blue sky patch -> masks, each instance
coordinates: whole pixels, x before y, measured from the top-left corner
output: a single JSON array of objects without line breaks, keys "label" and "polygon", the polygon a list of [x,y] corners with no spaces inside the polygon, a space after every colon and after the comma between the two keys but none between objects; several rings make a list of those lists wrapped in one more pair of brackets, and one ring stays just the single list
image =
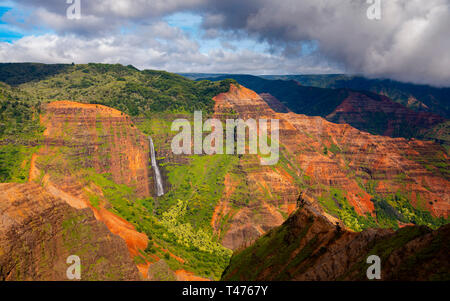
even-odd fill
[{"label": "blue sky patch", "polygon": [[0,42],[7,42],[11,43],[15,40],[22,38],[24,35],[20,33],[8,24],[3,20],[4,14],[11,10],[13,8],[4,6],[0,6]]}]

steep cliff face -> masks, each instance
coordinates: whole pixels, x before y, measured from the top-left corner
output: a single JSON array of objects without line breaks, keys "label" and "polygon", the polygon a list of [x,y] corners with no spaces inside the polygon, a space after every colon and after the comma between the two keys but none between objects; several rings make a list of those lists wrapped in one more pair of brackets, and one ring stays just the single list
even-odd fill
[{"label": "steep cliff face", "polygon": [[286,113],[291,112],[291,110],[279,100],[275,97],[269,93],[259,93],[260,97],[268,104],[270,108],[276,112],[282,113]]},{"label": "steep cliff face", "polygon": [[48,192],[40,186],[34,183],[18,184],[12,183],[0,184],[0,212],[2,212],[0,227],[0,280],[67,280],[66,272],[70,264],[66,264],[66,259],[73,254],[79,256],[81,263],[81,280],[140,280],[139,274],[137,269],[129,255],[126,245],[121,238],[111,233],[104,224],[96,220],[90,209],[74,209],[64,201]]},{"label": "steep cliff face", "polygon": [[128,202],[150,196],[153,192],[154,187],[149,169],[149,154],[148,139],[135,128],[128,116],[114,109],[99,105],[84,104],[67,101],[60,101],[47,104],[41,117],[41,122],[46,128],[44,135],[44,144],[33,157],[30,172],[30,181],[40,183],[52,194],[61,198],[76,209],[90,208],[96,219],[103,222],[113,234],[119,235],[126,243],[131,257],[136,256],[140,250],[144,250],[149,242],[146,235],[138,232],[130,222],[120,216],[123,207]]},{"label": "steep cliff face", "polygon": [[[310,116],[320,116],[334,123],[349,124],[360,130],[374,134],[395,137],[415,138],[423,137],[426,130],[446,121],[448,108],[444,105],[448,92],[444,89],[434,89],[430,87],[409,86],[405,91],[397,86],[390,81],[378,82],[375,86],[362,84],[357,80],[348,86],[340,79],[327,84],[328,79],[312,80],[307,79],[303,76],[272,76],[262,77],[246,75],[224,75],[219,77],[205,78],[211,80],[221,80],[225,78],[232,78],[244,86],[260,94],[275,112],[285,113],[287,108],[293,112]],[[419,93],[415,95],[423,100],[427,99],[428,107],[413,97],[414,91]]]},{"label": "steep cliff face", "polygon": [[[293,177],[280,166],[261,166],[258,155],[244,155],[239,157],[239,163],[225,178],[225,190],[223,196],[214,213],[212,225],[226,247],[235,249],[244,245],[248,245],[258,237],[270,229],[281,224],[289,213],[293,211],[300,190]],[[230,118],[230,112],[234,113],[236,118],[248,119],[269,118],[275,116],[274,113],[258,94],[241,86],[232,85],[229,92],[221,94],[215,97],[215,117],[222,119]],[[287,132],[295,129],[291,128],[283,129]]]},{"label": "steep cliff face", "polygon": [[[346,124],[334,124],[320,117],[310,117],[293,113],[275,113],[258,94],[241,86],[233,86],[228,93],[219,94],[215,99],[215,116],[224,119],[233,114],[243,119],[253,118],[278,119],[280,124],[280,160],[275,166],[261,166],[256,155],[245,155],[240,157],[238,167],[229,174],[226,190],[221,202],[216,208],[213,224],[217,232],[220,232],[224,245],[233,249],[243,245],[247,245],[259,235],[278,224],[295,209],[299,193],[303,191],[303,198],[317,202],[331,215],[344,221],[346,225],[356,230],[382,223],[381,205],[376,201],[387,202],[403,215],[395,222],[396,226],[410,222],[421,223],[413,218],[403,218],[416,209],[404,209],[405,202],[421,210],[427,210],[435,216],[448,217],[450,206],[450,186],[448,174],[443,166],[448,166],[449,158],[442,147],[434,143],[373,135],[358,130]],[[241,186],[246,186],[252,202],[233,206],[232,195]],[[218,228],[225,219],[228,227]],[[241,174],[240,180],[234,175]]]},{"label": "steep cliff face", "polygon": [[423,226],[408,226],[397,231],[382,229],[371,229],[356,233],[348,231],[337,226],[322,215],[321,211],[306,203],[281,226],[272,230],[255,242],[251,247],[235,252],[228,267],[224,272],[222,280],[256,280],[260,281],[277,280],[327,281],[342,280],[367,280],[366,271],[371,264],[365,263],[369,255],[378,255],[381,260],[381,280],[450,280],[448,259],[450,227],[446,225],[437,230],[433,231]]},{"label": "steep cliff face", "polygon": [[[135,187],[136,194],[141,197],[149,196],[152,192],[151,177],[149,171],[149,152],[148,139],[135,128],[127,115],[117,110],[100,105],[79,103],[67,101],[57,101],[47,104],[44,108],[44,114],[41,119],[42,124],[47,128],[44,134],[45,146],[39,155],[48,157],[58,155],[58,151],[66,159],[82,168],[92,168],[98,173],[110,173],[114,182]],[[51,163],[46,165],[39,159],[38,164],[44,172],[51,167]],[[66,171],[75,166],[60,166],[60,172]]]},{"label": "steep cliff face", "polygon": [[[28,185],[40,184],[47,194],[70,205],[68,212],[90,213],[113,235],[118,235],[128,250],[128,260],[133,259],[143,277],[147,278],[149,266],[163,258],[179,279],[217,278],[226,264],[231,252],[222,246],[235,250],[247,246],[272,229],[282,224],[297,207],[306,201],[325,219],[314,226],[319,232],[330,232],[327,227],[339,221],[347,239],[337,249],[355,237],[355,244],[363,246],[374,237],[392,233],[388,230],[369,232],[359,237],[348,229],[360,231],[370,226],[399,227],[414,223],[436,227],[444,221],[435,217],[449,217],[449,192],[448,156],[440,146],[430,142],[375,136],[344,124],[333,124],[320,117],[309,117],[292,113],[277,113],[256,93],[241,86],[232,85],[229,91],[215,96],[214,116],[221,119],[231,118],[278,119],[280,124],[280,159],[274,166],[261,166],[259,155],[176,156],[171,151],[171,138],[176,134],[169,129],[175,115],[137,118],[134,124],[126,114],[104,106],[62,101],[46,104],[41,115],[41,124],[46,127],[43,144],[31,158]],[[153,173],[150,169],[148,138],[142,131],[154,138],[157,158],[163,167],[166,194],[159,198],[150,198],[154,193]],[[18,276],[4,276],[14,280],[24,275],[38,279],[61,279],[59,275],[23,273]],[[311,277],[323,279],[325,271],[311,271]],[[55,260],[60,260],[66,255],[62,250]],[[82,240],[77,248],[90,243],[86,240]],[[58,240],[50,243],[58,249]],[[14,259],[3,257],[9,264]],[[358,259],[360,254],[348,255]],[[272,99],[270,103],[276,106],[276,100]],[[9,245],[12,238],[5,238]]]},{"label": "steep cliff face", "polygon": [[[153,173],[150,169],[148,137],[143,135],[130,120],[128,116],[116,110],[103,106],[64,101],[46,104],[40,121],[45,128],[43,146],[33,155],[30,171],[30,181],[41,184],[50,193],[61,198],[74,208],[81,209],[89,208],[97,220],[103,222],[112,233],[118,235],[124,240],[129,251],[129,255],[134,261],[143,277],[147,278],[148,266],[164,257],[171,268],[182,276],[198,279],[198,266],[204,263],[192,254],[187,252],[178,245],[173,246],[170,239],[167,235],[168,225],[154,209],[164,196],[157,199],[154,195]],[[147,127],[154,138],[157,158],[170,151],[170,137],[166,137],[158,123],[144,118],[143,123],[151,123]],[[218,271],[214,271],[215,278],[219,277],[222,270],[227,263],[228,257],[221,257],[221,266]],[[185,159],[174,158],[172,152],[165,160],[187,164]],[[205,275],[210,277],[214,273],[209,269]],[[164,145],[161,141],[163,136],[166,140]],[[164,191],[171,190],[169,185]],[[194,264],[190,258],[196,258]]]},{"label": "steep cliff face", "polygon": [[[399,191],[408,192],[409,197],[415,206],[419,199],[426,201],[421,204],[429,210],[436,216],[448,216],[450,203],[448,174],[438,166],[447,166],[449,162],[447,154],[439,145],[429,142],[414,140],[409,141],[402,138],[391,138],[373,135],[357,130],[348,125],[338,125],[330,123],[320,118],[292,115],[285,118],[300,131],[306,131],[316,142],[312,141],[307,145],[316,146],[319,150],[322,146],[328,150],[326,156],[323,152],[321,156],[329,162],[328,167],[320,167],[324,163],[315,161],[308,165],[310,172],[306,171],[311,177],[317,180],[322,179],[320,183],[346,188],[351,193],[357,194],[359,192],[355,185],[363,183],[366,187],[369,183],[373,184],[371,193],[383,195],[394,194]],[[366,194],[364,198],[348,195],[349,202],[354,202],[355,209],[359,212],[369,211],[371,206]],[[305,166],[305,162],[301,162],[300,167]],[[330,165],[335,166],[332,170]]]},{"label": "steep cliff face", "polygon": [[422,131],[431,128],[435,125],[444,122],[444,118],[438,115],[425,112],[417,112],[391,100],[385,96],[373,94],[366,94],[358,92],[349,92],[348,97],[331,113],[325,117],[329,121],[342,124],[346,123],[351,125],[355,128],[392,137],[413,137]]}]

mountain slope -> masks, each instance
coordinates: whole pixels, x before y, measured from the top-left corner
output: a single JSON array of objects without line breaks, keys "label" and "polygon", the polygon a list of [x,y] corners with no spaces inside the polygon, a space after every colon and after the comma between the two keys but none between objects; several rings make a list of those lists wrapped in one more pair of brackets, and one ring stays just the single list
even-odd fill
[{"label": "mountain slope", "polygon": [[251,247],[235,252],[229,265],[222,276],[222,280],[270,281],[277,280],[323,281],[350,280],[367,280],[366,271],[370,265],[365,262],[370,255],[378,255],[381,260],[381,279],[386,281],[393,280],[450,280],[448,256],[450,249],[450,226],[446,225],[434,231],[422,226],[408,226],[397,231],[378,229],[371,229],[356,233],[343,229],[331,222],[321,214],[320,210],[306,203],[291,216],[279,227],[272,230],[257,240]]},{"label": "mountain slope", "polygon": [[[229,82],[217,83],[206,82],[198,83],[170,73],[155,71],[139,71],[129,66],[95,64],[67,66],[55,74],[47,74],[40,79],[40,71],[27,77],[25,70],[35,64],[22,64],[14,70],[14,65],[8,67],[11,73],[16,72],[22,83],[15,83],[15,87],[5,86],[5,105],[1,107],[4,129],[0,138],[0,171],[5,175],[2,181],[25,182],[29,180],[40,183],[52,194],[63,199],[72,206],[78,209],[89,207],[97,219],[105,223],[110,231],[122,237],[128,247],[130,255],[145,278],[150,264],[163,258],[177,274],[193,278],[199,275],[217,279],[228,261],[231,252],[213,240],[209,232],[192,222],[190,213],[181,224],[181,216],[169,216],[161,213],[182,214],[177,211],[178,201],[175,197],[168,202],[161,202],[153,197],[154,182],[148,155],[148,137],[137,129],[136,125],[154,138],[157,160],[163,165],[161,139],[167,138],[160,116],[170,116],[170,121],[165,121],[164,126],[173,122],[171,111],[183,114],[198,109],[211,112],[214,104],[212,97],[221,91],[228,90]],[[123,112],[97,104],[96,96],[109,105],[134,114],[133,120]],[[66,97],[84,102],[56,101]],[[184,158],[173,160],[175,166],[179,162],[188,163]],[[166,169],[160,166],[163,176],[167,177]],[[169,189],[170,183],[165,179],[165,191]],[[163,211],[160,205],[166,205]],[[46,69],[45,65],[38,67]]]},{"label": "mountain slope", "polygon": [[[133,116],[141,115],[148,111],[184,111],[191,112],[198,110],[211,111],[213,105],[212,100],[213,96],[228,89],[229,81],[215,83],[207,81],[194,82],[178,75],[162,71],[146,70],[141,71],[131,66],[100,64],[91,64],[84,65],[67,65],[56,73],[52,72],[52,65],[45,65],[49,70],[42,67],[43,71],[50,74],[45,77],[27,81],[17,86],[21,91],[28,92],[35,99],[44,102],[58,100],[70,100],[85,103],[91,103],[102,104],[119,110]],[[19,69],[24,65],[17,65],[19,76],[23,73]]]},{"label": "mountain slope", "polygon": [[[299,192],[304,191],[304,198],[318,202],[328,213],[341,220],[350,228],[360,230],[371,226],[396,227],[403,223],[416,223],[436,227],[444,223],[446,219],[434,219],[427,210],[434,216],[448,217],[449,209],[448,173],[438,166],[448,166],[449,160],[444,149],[438,145],[430,142],[375,136],[357,130],[348,125],[333,124],[319,117],[311,117],[289,113],[282,114],[272,111],[259,95],[243,87],[232,86],[229,92],[216,96],[216,116],[230,117],[231,111],[243,119],[253,118],[280,119],[280,159],[277,165],[270,167],[259,166],[250,155],[245,155],[240,158],[239,168],[243,174],[250,198],[255,203],[269,204],[275,211],[291,213],[295,206]],[[240,206],[232,219],[226,219],[230,224],[229,233],[257,225],[263,225],[258,219],[247,211],[254,206],[251,202]],[[225,199],[217,209],[224,216],[235,208],[232,201]],[[252,230],[244,236],[254,237],[258,231]],[[245,239],[240,237],[239,242],[245,244]],[[230,189],[239,185],[237,180]],[[235,241],[234,248],[240,244]]]},{"label": "mountain slope", "polygon": [[66,259],[73,254],[79,256],[81,261],[81,280],[140,280],[137,269],[129,255],[124,241],[115,235],[111,234],[103,223],[97,221],[89,209],[78,210],[71,207],[61,199],[44,190],[41,186],[33,183],[20,184],[9,183],[0,185],[0,212],[2,212],[2,223],[0,223],[0,280],[67,280],[66,271],[70,265],[66,263]]},{"label": "mountain slope", "polygon": [[361,91],[368,91],[387,96],[393,100],[407,107],[417,111],[431,112],[437,114],[446,118],[450,118],[450,103],[448,99],[450,94],[450,88],[443,88],[399,82],[386,79],[370,79],[358,76],[351,76],[339,74],[332,74],[328,75],[297,75],[275,76],[260,76],[267,79],[273,79],[294,80],[304,86],[310,86],[324,88],[331,88],[336,89],[343,88]]},{"label": "mountain slope", "polygon": [[[226,78],[233,78],[241,84],[259,93],[268,93],[280,101],[286,107],[295,113],[323,117],[332,122],[341,123],[347,123],[358,129],[374,134],[384,135],[392,137],[423,137],[423,132],[445,121],[444,117],[426,112],[416,112],[401,105],[384,96],[364,91],[355,91],[347,89],[334,89],[303,86],[292,80],[267,80],[259,77],[247,75],[225,75],[206,79],[213,80],[222,80]],[[286,109],[277,105],[272,105],[272,109],[281,112],[286,112]]]}]

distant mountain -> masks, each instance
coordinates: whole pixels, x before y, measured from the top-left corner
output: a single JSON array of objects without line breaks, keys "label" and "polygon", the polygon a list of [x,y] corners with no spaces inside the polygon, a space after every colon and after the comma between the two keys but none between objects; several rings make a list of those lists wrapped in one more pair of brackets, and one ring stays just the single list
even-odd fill
[{"label": "distant mountain", "polygon": [[227,75],[228,77],[228,74],[214,73],[177,73],[177,74],[190,79],[192,80],[196,80],[201,78],[214,77],[224,76]]},{"label": "distant mountain", "polygon": [[209,78],[201,78],[197,80],[208,80],[217,81],[229,78],[236,80],[240,84],[258,93],[268,93],[275,97],[279,100],[292,111],[296,113],[312,116],[320,116],[324,117],[333,112],[336,107],[349,95],[349,91],[345,89],[335,90],[337,89],[328,89],[312,87],[305,87],[298,85],[295,81],[275,80],[267,80],[256,76],[248,75],[223,75]]},{"label": "distant mountain", "polygon": [[[278,105],[274,106],[266,94],[269,94],[277,99],[283,106],[296,113],[312,116],[321,116],[332,122],[339,123],[348,123],[356,128],[370,133],[394,137],[425,137],[424,132],[445,121],[445,118],[438,115],[426,112],[417,112],[393,101],[388,97],[366,91],[358,91],[345,88],[336,89],[313,87],[300,85],[297,81],[276,79],[270,80],[255,76],[247,75],[225,75],[207,78],[214,81],[232,78],[241,84],[263,95],[264,99],[269,99],[269,105],[276,111],[285,113],[285,109]],[[432,140],[437,137],[427,136]]]},{"label": "distant mountain", "polygon": [[304,86],[310,86],[324,88],[347,88],[347,89],[368,91],[379,94],[385,95],[397,102],[417,111],[433,112],[446,118],[450,118],[450,87],[442,88],[438,88],[425,85],[421,85],[406,83],[385,79],[370,79],[358,76],[351,76],[339,74],[333,74],[329,75],[273,75],[261,76],[262,78],[271,79],[294,80]]}]

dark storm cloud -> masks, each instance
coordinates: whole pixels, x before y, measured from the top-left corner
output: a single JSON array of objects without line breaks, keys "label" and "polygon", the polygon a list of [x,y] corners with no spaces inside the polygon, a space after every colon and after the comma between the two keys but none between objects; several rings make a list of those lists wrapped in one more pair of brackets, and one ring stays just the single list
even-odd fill
[{"label": "dark storm cloud", "polygon": [[[319,64],[317,71],[326,70],[328,66],[340,64],[349,72],[361,73],[370,77],[385,77],[403,81],[450,86],[450,40],[448,32],[450,28],[450,0],[382,0],[381,20],[369,20],[366,14],[369,4],[364,0],[349,0],[345,1],[327,0],[179,0],[98,0],[82,1],[82,21],[69,22],[65,17],[65,11],[68,5],[65,0],[46,0],[42,1],[22,0],[15,2],[22,7],[30,10],[31,14],[24,26],[30,23],[36,25],[44,24],[56,32],[58,37],[73,35],[81,40],[94,37],[115,39],[124,26],[149,26],[158,22],[165,16],[178,12],[192,12],[203,16],[203,39],[220,38],[227,41],[221,45],[228,45],[224,50],[234,51],[232,45],[227,43],[245,37],[264,42],[269,45],[265,59],[275,60],[267,68],[279,68],[281,60],[285,60],[282,71],[292,73],[304,70],[292,64],[298,63],[306,65]],[[308,57],[311,41],[317,45],[308,63],[304,60]],[[237,61],[228,57],[235,65],[231,66],[239,70],[239,64],[246,65],[244,61]],[[191,65],[202,61],[201,56],[198,52]],[[218,56],[209,58],[218,62],[223,59],[217,51]],[[222,68],[218,65],[213,63],[203,68],[215,67]],[[168,47],[165,53],[170,56],[170,47]],[[179,37],[173,40],[177,43]]]},{"label": "dark storm cloud", "polygon": [[366,13],[369,6],[366,1],[294,0],[272,1],[267,0],[250,1],[227,0],[229,1],[210,1],[204,8],[206,16],[203,26],[210,30],[215,29],[244,31],[279,48],[284,48],[286,54],[294,54],[299,42],[317,40],[319,45],[318,50],[328,58],[343,63],[349,71],[362,73],[368,76],[387,77],[405,81],[438,85],[450,85],[450,7],[450,1],[446,0],[421,1],[417,0],[382,0],[382,20],[369,20]]}]

